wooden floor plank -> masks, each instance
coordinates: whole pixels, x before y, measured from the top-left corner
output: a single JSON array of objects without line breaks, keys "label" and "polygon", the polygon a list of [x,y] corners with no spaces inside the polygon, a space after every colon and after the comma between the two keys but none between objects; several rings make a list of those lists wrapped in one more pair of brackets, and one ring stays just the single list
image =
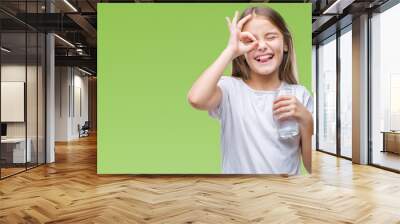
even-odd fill
[{"label": "wooden floor plank", "polygon": [[96,175],[96,135],[67,143],[56,144],[56,163],[42,166],[0,181],[0,223],[173,223],[400,223],[400,175],[373,167],[353,164],[349,161],[318,152],[313,152],[313,174],[308,176],[296,176],[292,177],[263,175]]}]

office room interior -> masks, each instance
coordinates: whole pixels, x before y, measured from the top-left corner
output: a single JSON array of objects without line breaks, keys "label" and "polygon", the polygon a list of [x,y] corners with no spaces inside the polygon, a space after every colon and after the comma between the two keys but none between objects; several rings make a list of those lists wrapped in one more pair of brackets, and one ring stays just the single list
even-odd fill
[{"label": "office room interior", "polygon": [[[0,223],[255,223],[400,223],[400,136],[400,66],[398,59],[400,32],[397,28],[400,20],[400,0],[297,0],[216,1],[118,0],[1,0],[0,5],[0,71],[1,133],[0,156]],[[293,176],[283,175],[155,174],[97,174],[97,161],[98,124],[98,77],[102,77],[98,69],[97,36],[99,4],[186,4],[191,7],[196,4],[233,4],[241,2],[251,4],[302,3],[311,5],[312,16],[311,91],[314,103],[314,131],[312,139],[312,173]],[[131,29],[127,24],[115,24],[123,29]]]}]

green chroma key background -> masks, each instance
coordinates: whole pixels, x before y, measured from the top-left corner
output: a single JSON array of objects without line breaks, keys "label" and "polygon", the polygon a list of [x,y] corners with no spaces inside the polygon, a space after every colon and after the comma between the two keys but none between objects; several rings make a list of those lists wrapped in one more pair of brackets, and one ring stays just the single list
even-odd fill
[{"label": "green chroma key background", "polygon": [[[225,16],[233,17],[235,10],[243,11],[247,7],[255,5],[265,5],[277,10],[285,19],[293,35],[299,72],[299,80],[311,93],[311,3],[272,4],[226,3],[164,4],[127,4],[99,3],[98,8],[98,137],[97,170],[99,174],[221,174],[220,128],[218,121],[209,117],[207,112],[193,109],[187,101],[187,93],[194,81],[218,56],[227,45],[229,34]],[[223,73],[230,76],[230,67]],[[302,174],[307,173],[302,166]]]}]

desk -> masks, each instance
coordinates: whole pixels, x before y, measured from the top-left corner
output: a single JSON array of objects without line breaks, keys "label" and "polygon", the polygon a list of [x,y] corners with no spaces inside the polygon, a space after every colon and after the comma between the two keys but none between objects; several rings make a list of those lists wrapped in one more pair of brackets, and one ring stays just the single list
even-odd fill
[{"label": "desk", "polygon": [[397,132],[391,131],[384,131],[380,133],[383,133],[383,148],[382,152],[390,152],[398,154],[400,154],[400,131],[395,131]]},{"label": "desk", "polygon": [[[28,145],[25,155],[25,138],[8,138],[4,139],[1,139],[2,148],[2,152],[1,153],[3,158],[9,163],[20,163],[31,162],[31,146],[32,142],[30,138],[27,138]],[[27,161],[24,160],[27,158]]]}]

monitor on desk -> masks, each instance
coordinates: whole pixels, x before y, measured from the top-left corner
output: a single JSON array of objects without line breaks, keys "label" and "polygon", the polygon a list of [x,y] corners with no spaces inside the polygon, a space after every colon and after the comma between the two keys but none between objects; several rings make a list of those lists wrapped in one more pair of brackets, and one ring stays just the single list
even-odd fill
[{"label": "monitor on desk", "polygon": [[1,123],[1,137],[4,138],[7,136],[7,124],[5,123]]}]

